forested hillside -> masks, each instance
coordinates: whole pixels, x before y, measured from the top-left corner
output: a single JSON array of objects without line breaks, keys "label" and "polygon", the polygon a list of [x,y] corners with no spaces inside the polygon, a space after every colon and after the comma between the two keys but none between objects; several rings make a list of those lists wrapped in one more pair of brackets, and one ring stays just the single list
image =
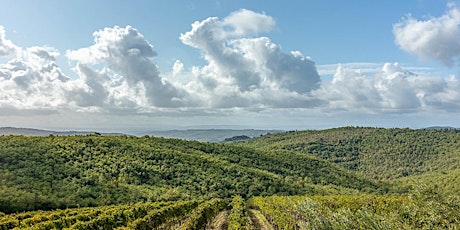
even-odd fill
[{"label": "forested hillside", "polygon": [[447,196],[452,195],[460,195],[460,169],[456,169],[452,170],[443,170],[435,172],[431,172],[419,175],[415,175],[397,179],[393,183],[410,185],[414,187],[421,185],[428,185],[432,186],[437,193]]},{"label": "forested hillside", "polygon": [[268,151],[236,146],[221,145],[162,138],[121,136],[113,137],[91,135],[64,137],[52,136],[44,137],[0,136],[0,211],[8,213],[27,210],[50,209],[83,206],[95,206],[144,201],[158,201],[220,197],[227,198],[237,194],[246,197],[262,195],[282,194],[286,195],[305,194],[349,193],[361,191],[372,192],[386,192],[390,188],[385,184],[363,178],[327,161],[308,155],[280,150]]},{"label": "forested hillside", "polygon": [[360,172],[369,178],[380,179],[393,179],[430,172],[445,171],[460,168],[460,131],[453,129],[430,130],[426,129],[416,130],[404,129],[365,128],[346,127],[319,131],[295,131],[268,135],[250,140],[239,144],[263,150],[271,150],[276,149],[289,150],[316,156],[337,164],[351,170]]}]

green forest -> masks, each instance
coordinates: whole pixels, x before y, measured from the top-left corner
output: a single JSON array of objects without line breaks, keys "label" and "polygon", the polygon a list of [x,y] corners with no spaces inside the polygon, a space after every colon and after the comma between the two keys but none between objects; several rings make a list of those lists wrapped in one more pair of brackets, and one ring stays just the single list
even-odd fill
[{"label": "green forest", "polygon": [[460,229],[460,131],[453,129],[427,130],[370,128],[364,127],[344,127],[325,130],[292,131],[265,135],[233,142],[211,143],[145,136],[102,136],[98,133],[78,136],[61,136],[51,135],[43,137],[0,136],[0,229],[60,229],[64,228],[83,229],[324,229]]}]

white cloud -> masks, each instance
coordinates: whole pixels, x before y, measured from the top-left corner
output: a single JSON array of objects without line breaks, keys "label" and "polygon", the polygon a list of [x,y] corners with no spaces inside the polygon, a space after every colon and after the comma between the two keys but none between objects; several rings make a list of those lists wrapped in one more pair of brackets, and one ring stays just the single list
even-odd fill
[{"label": "white cloud", "polygon": [[[186,92],[176,88],[160,76],[160,72],[156,64],[152,62],[151,58],[157,55],[152,46],[139,31],[130,26],[124,28],[118,27],[108,28],[98,31],[93,34],[95,38],[95,44],[92,46],[73,51],[67,51],[68,58],[79,62],[79,73],[81,78],[92,80],[97,78],[102,80],[97,85],[87,82],[88,85],[93,85],[97,87],[96,91],[111,91],[107,102],[113,105],[117,105],[118,98],[130,103],[124,103],[139,106],[135,101],[144,101],[132,95],[125,94],[130,91],[116,92],[117,88],[121,90],[120,85],[126,84],[127,87],[138,88],[137,92],[143,91],[151,106],[160,107],[179,107],[188,105],[193,102],[187,98]],[[123,98],[112,97],[113,95],[125,95],[127,96]],[[103,68],[98,70],[96,66],[102,66],[108,69]]]},{"label": "white cloud", "polygon": [[[426,105],[438,109],[451,112],[460,112],[460,85],[457,78],[452,76],[443,82],[437,82],[430,84],[427,82],[425,82],[425,88],[434,88],[432,94],[426,95],[421,95],[424,97]],[[439,88],[435,88],[436,85]]]},{"label": "white cloud", "polygon": [[6,33],[3,26],[0,25],[0,56],[4,56],[11,55],[16,53],[18,49],[19,48],[15,46],[11,40],[6,39]]},{"label": "white cloud", "polygon": [[[127,72],[124,68],[130,68],[130,62],[124,66],[118,66],[130,61],[136,62],[132,56],[137,52],[132,50],[127,54],[129,61],[115,55],[122,55],[116,46],[109,47],[110,41],[104,40],[97,36],[98,41],[105,42],[107,46],[92,47],[82,49],[83,53],[74,53],[75,55],[86,59],[81,61],[86,64],[78,63],[75,69],[79,77],[78,79],[72,79],[64,75],[56,62],[59,53],[56,49],[48,47],[30,47],[25,49],[15,46],[12,42],[2,43],[1,50],[6,50],[6,44],[10,47],[14,47],[13,58],[6,63],[0,65],[0,107],[20,110],[35,111],[43,110],[60,111],[64,110],[83,111],[109,111],[115,109],[130,109],[135,112],[138,107],[147,108],[152,105],[147,101],[149,96],[146,92],[144,82],[151,84],[148,80],[135,78],[137,77],[148,77],[152,75],[141,76],[141,74],[135,75],[127,80],[120,75],[114,74],[115,70]],[[93,69],[91,63],[97,66],[110,65],[114,68],[113,72],[110,68]],[[153,66],[153,76],[158,73],[156,66],[152,64],[146,68]],[[84,51],[95,54],[95,56],[83,56]],[[151,56],[155,53],[151,49],[147,56]],[[146,60],[147,65],[151,64]],[[3,36],[2,41],[6,41]],[[120,62],[117,67],[117,61]]]},{"label": "white cloud", "polygon": [[452,110],[458,110],[460,105],[459,86],[458,81],[453,77],[446,79],[441,77],[427,76],[421,76],[406,71],[396,63],[387,63],[382,66],[381,71],[372,76],[368,76],[359,71],[344,69],[340,64],[337,70],[331,82],[322,81],[321,88],[313,92],[316,97],[328,102],[328,106],[323,108],[328,109],[369,112],[370,113],[379,113],[383,112],[396,113],[416,112],[426,110],[441,110],[445,111]]},{"label": "white cloud", "polygon": [[33,55],[40,59],[43,59],[49,61],[55,61],[57,56],[59,56],[59,52],[55,49],[51,47],[35,47],[37,46],[33,47],[27,48],[27,53],[28,51],[29,55]]},{"label": "white cloud", "polygon": [[[55,62],[55,57],[59,55],[57,51],[53,49],[44,47],[32,47],[24,50],[16,46],[11,42],[3,42],[0,46],[0,50],[10,50],[9,55],[13,55],[13,59],[4,64],[0,64],[0,107],[5,108],[13,108],[31,110],[54,110],[62,107],[66,105],[66,100],[63,94],[62,85],[69,80],[61,71]],[[3,34],[2,41],[8,41]]]},{"label": "white cloud", "polygon": [[449,4],[448,11],[443,15],[439,17],[432,17],[426,20],[418,20],[410,16],[409,16],[393,26],[393,31],[395,38],[395,42],[404,50],[410,53],[414,54],[423,59],[432,59],[440,61],[448,66],[458,64],[460,52],[460,11],[457,6],[453,4]]},{"label": "white cloud", "polygon": [[172,71],[173,75],[177,75],[181,74],[184,70],[184,65],[180,60],[176,60],[172,68]]},{"label": "white cloud", "polygon": [[251,37],[262,32],[266,32],[273,28],[275,24],[274,20],[269,16],[246,10],[240,10],[221,20],[215,17],[206,19],[200,22],[192,23],[192,30],[180,36],[182,43],[201,50],[208,65],[201,67],[195,67],[192,72],[197,80],[194,84],[194,88],[210,92],[207,100],[212,107],[284,107],[310,107],[316,105],[317,101],[309,96],[309,92],[317,87],[320,80],[313,61],[297,51],[286,53],[276,44],[266,37]]},{"label": "white cloud", "polygon": [[352,70],[357,71],[364,74],[374,74],[381,71],[381,69],[384,63],[368,63],[362,62],[360,63],[347,63],[329,64],[317,65],[318,72],[321,77],[325,76],[334,75],[336,72],[339,65],[343,68]]},{"label": "white cloud", "polygon": [[238,37],[252,35],[264,32],[270,31],[276,24],[275,20],[271,17],[264,14],[257,13],[246,9],[242,9],[232,13],[223,20],[222,23],[223,27],[221,28],[225,31],[226,37]]}]

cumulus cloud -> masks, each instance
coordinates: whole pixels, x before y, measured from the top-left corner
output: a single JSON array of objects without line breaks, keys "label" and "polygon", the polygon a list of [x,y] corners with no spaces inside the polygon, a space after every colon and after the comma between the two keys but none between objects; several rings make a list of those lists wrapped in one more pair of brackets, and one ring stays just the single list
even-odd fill
[{"label": "cumulus cloud", "polygon": [[410,16],[404,18],[401,22],[397,23],[393,26],[393,31],[395,38],[395,42],[404,50],[410,53],[414,54],[423,59],[432,59],[440,61],[446,65],[450,66],[459,64],[460,48],[460,11],[457,6],[452,3],[448,5],[448,9],[446,13],[439,17],[432,17],[426,20],[418,20]]},{"label": "cumulus cloud", "polygon": [[60,107],[65,106],[66,102],[62,89],[62,85],[69,81],[69,77],[65,76],[55,62],[55,57],[59,55],[55,49],[44,47],[32,47],[25,50],[16,46],[11,42],[0,44],[0,50],[14,50],[9,53],[14,58],[4,64],[0,64],[0,107],[24,109],[49,109],[53,110]]},{"label": "cumulus cloud", "polygon": [[[176,88],[166,81],[160,76],[160,72],[156,64],[152,62],[151,58],[157,55],[152,46],[137,29],[130,26],[123,28],[117,26],[113,28],[107,28],[93,33],[95,45],[73,51],[67,51],[68,58],[79,62],[78,71],[82,79],[100,79],[99,84],[91,84],[102,90],[110,90],[109,95],[109,100],[119,101],[120,100],[128,101],[134,105],[134,101],[128,97],[119,98],[114,95],[120,96],[124,94],[115,90],[121,85],[126,84],[131,88],[139,88],[134,91],[144,91],[149,102],[152,106],[163,107],[177,107],[184,106],[192,101],[187,100],[186,92]],[[108,68],[100,70],[94,69],[87,65],[97,66],[100,65]],[[118,87],[107,87],[111,85],[115,85]],[[110,77],[111,74],[117,77]],[[101,96],[94,94],[97,97]]]},{"label": "cumulus cloud", "polygon": [[[109,111],[118,110],[145,111],[153,108],[176,107],[186,105],[185,99],[188,94],[184,91],[176,88],[161,78],[158,67],[149,59],[156,55],[153,48],[136,29],[129,27],[123,28],[117,27],[104,29],[94,33],[95,39],[95,44],[89,47],[67,52],[67,58],[77,62],[74,69],[79,78],[73,79],[65,75],[57,65],[56,59],[60,54],[56,49],[48,47],[35,47],[23,48],[15,46],[11,41],[7,40],[2,28],[0,48],[3,54],[12,56],[12,60],[0,65],[0,107],[23,109],[33,111],[40,109],[56,110],[67,109],[79,111]],[[187,106],[193,106],[189,99]]]},{"label": "cumulus cloud", "polygon": [[389,113],[397,113],[414,112],[424,110],[429,110],[458,111],[460,108],[459,84],[455,77],[447,79],[441,77],[427,76],[421,76],[403,70],[398,63],[385,63],[380,71],[371,76],[367,76],[359,71],[346,69],[339,65],[331,82],[322,82],[320,89],[314,91],[312,94],[329,104],[323,108],[329,109],[353,111],[360,111],[374,113],[388,112]]},{"label": "cumulus cloud", "polygon": [[258,34],[271,30],[275,25],[274,19],[269,16],[247,10],[238,10],[222,20],[215,17],[208,18],[202,21],[198,21],[192,24],[192,29],[180,36],[181,41],[185,44],[200,50],[208,64],[202,67],[196,67],[192,72],[198,80],[196,84],[200,85],[213,96],[208,99],[212,106],[223,107],[246,107],[250,106],[269,107],[283,106],[308,107],[316,105],[317,101],[309,95],[310,91],[316,88],[320,81],[314,62],[309,58],[296,51],[285,53],[280,46],[274,43],[267,37],[257,37]]}]

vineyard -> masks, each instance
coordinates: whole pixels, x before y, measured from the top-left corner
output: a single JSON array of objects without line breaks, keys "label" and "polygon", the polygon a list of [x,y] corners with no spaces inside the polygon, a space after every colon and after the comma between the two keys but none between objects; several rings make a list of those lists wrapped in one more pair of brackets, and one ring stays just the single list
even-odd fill
[{"label": "vineyard", "polygon": [[416,229],[458,229],[460,225],[460,202],[452,197],[442,198],[426,189],[422,191],[418,191],[406,196],[349,195],[309,196],[281,196],[253,197],[246,201],[240,196],[236,196],[231,200],[217,198],[205,201],[148,202],[124,205],[117,205],[88,208],[79,208],[51,211],[37,211],[11,214],[0,217],[0,229],[152,229],[178,229],[182,230],[193,229],[226,229],[230,230],[247,229]]},{"label": "vineyard", "polygon": [[445,199],[438,196],[429,189],[425,189],[422,191],[418,191],[408,196],[383,196],[363,195],[345,196],[341,195],[327,196],[281,196],[259,197],[251,198],[248,202],[249,207],[259,210],[267,219],[274,229],[388,229],[458,229],[460,226],[460,204],[458,198],[449,197]]},{"label": "vineyard", "polygon": [[65,228],[74,229],[202,229],[213,216],[219,211],[225,208],[225,202],[221,199],[214,199],[204,202],[199,202],[195,200],[190,201],[162,202],[153,203],[149,202],[126,205],[109,206],[105,206],[90,208],[78,208],[54,211],[37,211],[6,215],[0,218],[0,229],[61,229]]}]

